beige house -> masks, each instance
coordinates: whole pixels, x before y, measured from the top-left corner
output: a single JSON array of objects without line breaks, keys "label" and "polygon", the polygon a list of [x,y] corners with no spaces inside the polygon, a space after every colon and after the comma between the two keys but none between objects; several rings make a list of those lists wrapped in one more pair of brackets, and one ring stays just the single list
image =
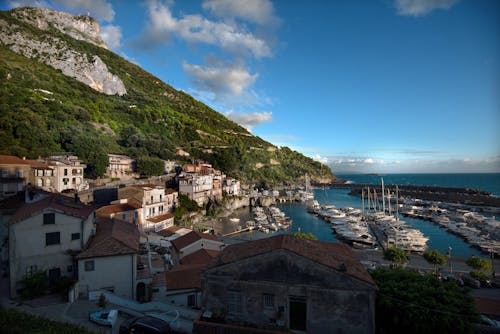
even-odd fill
[{"label": "beige house", "polygon": [[78,157],[73,155],[54,155],[39,161],[45,165],[45,168],[40,168],[35,170],[35,180],[34,185],[42,189],[53,192],[62,192],[66,190],[72,190],[79,191],[87,189],[88,185],[84,178],[84,170],[86,167]]},{"label": "beige house", "polygon": [[109,163],[106,172],[106,176],[113,178],[128,179],[132,178],[137,175],[134,174],[136,160],[124,155],[108,154]]},{"label": "beige house", "polygon": [[129,201],[131,202],[113,204],[101,207],[95,211],[98,218],[107,218],[114,219],[114,218],[126,221],[132,224],[139,224],[142,220],[142,206],[136,201]]},{"label": "beige house", "polygon": [[96,233],[91,239],[86,249],[76,256],[78,264],[78,280],[80,294],[85,295],[95,291],[109,291],[121,297],[132,299],[136,299],[137,279],[137,258],[139,250],[139,231],[135,225],[118,219],[113,220],[109,219],[99,219],[96,225]]},{"label": "beige house", "polygon": [[38,271],[48,271],[49,282],[53,284],[62,276],[76,277],[73,259],[70,253],[82,250],[85,246],[93,230],[94,216],[94,207],[77,203],[73,200],[63,196],[45,193],[35,195],[32,202],[24,205],[13,215],[7,223],[9,238],[9,262],[10,294],[13,299],[22,287],[19,281],[29,277]]},{"label": "beige house", "polygon": [[0,199],[11,196],[16,195],[18,192],[23,191],[25,185],[29,182],[29,178],[31,170],[31,166],[28,160],[13,156],[0,155]]},{"label": "beige house", "polygon": [[173,225],[173,216],[171,212],[177,201],[177,197],[178,193],[174,190],[164,188],[164,187],[151,184],[144,184],[142,185],[133,185],[118,189],[118,200],[113,204],[120,204],[127,203],[134,206],[140,206],[142,211],[138,216],[137,222],[141,227],[143,231],[159,231]]}]

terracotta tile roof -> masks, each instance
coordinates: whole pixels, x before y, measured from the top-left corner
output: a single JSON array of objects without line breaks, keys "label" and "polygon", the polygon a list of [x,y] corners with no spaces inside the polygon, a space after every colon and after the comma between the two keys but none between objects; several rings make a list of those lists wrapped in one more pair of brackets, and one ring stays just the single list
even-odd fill
[{"label": "terracotta tile roof", "polygon": [[202,271],[206,268],[207,265],[193,264],[191,265],[180,265],[173,269],[165,273],[166,283],[167,287],[167,291],[170,290],[184,289],[195,288],[201,289],[201,275]]},{"label": "terracotta tile roof", "polygon": [[98,216],[108,216],[112,214],[122,212],[132,211],[142,208],[134,203],[124,203],[120,204],[116,204],[105,206],[102,207],[95,211]]},{"label": "terracotta tile roof", "polygon": [[173,214],[169,213],[166,214],[149,218],[146,220],[154,223],[158,223],[164,221],[168,219],[172,219],[174,216]]},{"label": "terracotta tile roof", "polygon": [[143,188],[141,189],[148,188],[152,188],[154,189],[160,186],[153,184],[134,184],[132,185],[131,186],[131,187],[138,188]]},{"label": "terracotta tile roof", "polygon": [[101,219],[97,222],[97,231],[90,241],[86,249],[77,255],[77,259],[118,255],[122,255],[138,253],[139,249],[139,232],[136,226],[127,222],[116,219]]},{"label": "terracotta tile roof", "polygon": [[181,264],[185,265],[192,264],[207,264],[209,263],[221,253],[220,251],[204,249],[200,249],[200,250],[188,255],[181,259]]},{"label": "terracotta tile roof", "polygon": [[202,239],[206,239],[210,240],[219,241],[218,238],[212,235],[203,233],[197,231],[193,231],[191,232],[186,234],[172,241],[172,243],[176,249],[180,251],[182,249],[198,240]]},{"label": "terracotta tile roof", "polygon": [[164,193],[167,195],[174,193],[178,192],[177,191],[177,190],[169,188],[167,188]]},{"label": "terracotta tile roof", "polygon": [[162,235],[160,236],[169,237],[173,235],[177,233],[176,232],[182,229],[183,228],[176,226],[171,226],[163,230],[162,230],[155,233]]},{"label": "terracotta tile roof", "polygon": [[350,276],[367,283],[376,287],[376,284],[350,248],[346,245],[339,243],[335,243],[309,240],[292,236],[283,234],[263,239],[234,244],[227,246],[222,252],[220,256],[211,263],[211,267],[222,265],[276,250],[283,249],[304,257],[321,264],[343,272]]},{"label": "terracotta tile roof", "polygon": [[15,214],[11,217],[7,223],[9,225],[24,220],[37,214],[48,208],[63,212],[64,214],[81,218],[86,219],[94,212],[95,208],[94,206],[87,205],[80,203],[75,203],[74,200],[65,196],[51,193],[44,193],[46,197],[36,202],[25,204],[17,210]]},{"label": "terracotta tile roof", "polygon": [[30,165],[29,160],[27,160],[20,158],[16,156],[0,155],[0,164],[11,165]]}]

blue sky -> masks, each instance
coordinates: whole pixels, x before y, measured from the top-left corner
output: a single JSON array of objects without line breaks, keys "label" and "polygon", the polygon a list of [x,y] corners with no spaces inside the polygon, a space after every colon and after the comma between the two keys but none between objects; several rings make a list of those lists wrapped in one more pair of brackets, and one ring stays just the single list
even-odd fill
[{"label": "blue sky", "polygon": [[43,1],[7,1],[2,8],[31,5],[91,15],[101,22],[101,33],[112,50],[131,60],[176,88],[187,92],[249,129],[254,134],[279,146],[287,146],[330,165],[335,173],[358,172],[500,172],[500,2],[493,0],[440,0],[310,1],[230,0],[166,1],[47,0]]}]

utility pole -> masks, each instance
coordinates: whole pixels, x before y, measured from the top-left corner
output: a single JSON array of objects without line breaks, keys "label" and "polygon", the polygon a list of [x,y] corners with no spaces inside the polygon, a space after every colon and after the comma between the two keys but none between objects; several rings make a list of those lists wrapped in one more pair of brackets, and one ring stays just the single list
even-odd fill
[{"label": "utility pole", "polygon": [[452,247],[450,246],[448,246],[448,256],[449,270],[450,274],[452,274],[452,270],[451,255]]}]

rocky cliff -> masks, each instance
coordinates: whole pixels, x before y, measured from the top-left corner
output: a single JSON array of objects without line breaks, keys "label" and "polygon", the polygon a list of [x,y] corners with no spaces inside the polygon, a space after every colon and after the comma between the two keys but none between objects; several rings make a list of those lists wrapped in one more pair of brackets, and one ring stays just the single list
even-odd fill
[{"label": "rocky cliff", "polygon": [[109,95],[117,95],[121,96],[127,93],[124,83],[118,76],[110,72],[104,62],[96,55],[88,55],[74,49],[69,41],[62,36],[57,36],[53,34],[40,34],[39,31],[26,29],[22,24],[27,23],[43,31],[54,29],[73,38],[107,48],[99,35],[99,26],[97,22],[88,16],[74,16],[70,14],[52,11],[47,9],[21,8],[12,11],[12,17],[17,18],[17,24],[7,17],[0,18],[0,42],[13,51],[26,57],[35,59],[59,70],[64,74],[85,84],[97,91]]}]

